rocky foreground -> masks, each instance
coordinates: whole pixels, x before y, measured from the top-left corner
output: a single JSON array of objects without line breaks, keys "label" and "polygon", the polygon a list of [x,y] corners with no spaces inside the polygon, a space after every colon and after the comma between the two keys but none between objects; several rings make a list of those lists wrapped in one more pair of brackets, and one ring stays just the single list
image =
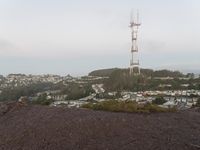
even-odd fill
[{"label": "rocky foreground", "polygon": [[199,110],[190,110],[174,113],[139,114],[123,113],[116,113],[78,109],[57,108],[53,107],[25,105],[16,103],[15,104],[3,105],[0,106],[0,150],[80,150],[157,150],[200,150],[200,114]]}]

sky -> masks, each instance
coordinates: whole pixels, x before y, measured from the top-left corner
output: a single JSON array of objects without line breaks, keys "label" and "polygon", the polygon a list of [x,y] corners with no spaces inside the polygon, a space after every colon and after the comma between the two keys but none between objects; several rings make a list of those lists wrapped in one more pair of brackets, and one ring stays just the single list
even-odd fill
[{"label": "sky", "polygon": [[140,14],[140,20],[142,24],[139,31],[139,54],[140,64],[142,68],[179,70],[186,72],[193,72],[200,73],[200,29],[199,31],[200,23],[200,0],[119,0],[0,0],[0,74],[6,75],[10,73],[41,74],[57,74],[64,75],[69,74],[77,76],[84,75],[93,70],[107,68],[125,68],[129,67],[130,58],[131,36],[131,32],[129,27],[130,17],[130,12],[138,9]]}]

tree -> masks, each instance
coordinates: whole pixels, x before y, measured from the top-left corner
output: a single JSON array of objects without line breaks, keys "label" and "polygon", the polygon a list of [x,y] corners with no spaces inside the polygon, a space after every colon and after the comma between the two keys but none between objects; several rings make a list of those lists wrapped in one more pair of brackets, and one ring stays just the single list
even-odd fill
[{"label": "tree", "polygon": [[156,97],[155,100],[152,101],[153,104],[161,105],[165,103],[166,102],[168,102],[163,98],[165,97]]},{"label": "tree", "polygon": [[187,73],[187,75],[185,75],[189,78],[192,78],[193,79],[195,75],[193,74],[195,73]]},{"label": "tree", "polygon": [[69,84],[67,88],[62,89],[61,93],[63,94],[67,94],[66,100],[77,100],[81,98],[89,96],[90,94],[94,92],[90,84],[86,84],[85,86],[85,84],[81,85],[76,83],[72,83],[70,84]]},{"label": "tree", "polygon": [[198,107],[200,107],[200,98],[198,98],[196,105]]},{"label": "tree", "polygon": [[38,100],[34,100],[32,103],[34,104],[45,105],[49,105],[54,101],[52,99],[48,99],[47,94],[45,93],[41,95],[36,99]]}]

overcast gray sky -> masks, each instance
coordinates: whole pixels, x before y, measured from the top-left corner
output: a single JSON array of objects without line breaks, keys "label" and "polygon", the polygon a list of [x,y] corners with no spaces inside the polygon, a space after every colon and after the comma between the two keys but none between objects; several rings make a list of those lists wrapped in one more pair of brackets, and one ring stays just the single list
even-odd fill
[{"label": "overcast gray sky", "polygon": [[139,38],[140,57],[141,67],[158,69],[165,68],[174,70],[189,71],[199,71],[200,69],[200,9],[200,0],[103,0],[0,0],[0,74],[16,73],[37,74],[49,73],[56,74],[63,74],[82,75],[86,74],[90,71],[96,69],[118,67],[129,67],[131,39],[131,33],[128,27],[130,19],[130,13],[132,9],[139,9],[142,25],[140,29]]}]

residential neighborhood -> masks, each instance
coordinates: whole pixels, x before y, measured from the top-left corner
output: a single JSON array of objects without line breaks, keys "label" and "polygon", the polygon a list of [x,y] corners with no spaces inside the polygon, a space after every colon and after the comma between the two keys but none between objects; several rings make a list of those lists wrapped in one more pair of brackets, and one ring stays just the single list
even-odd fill
[{"label": "residential neighborhood", "polygon": [[[180,89],[182,90],[158,90],[132,91],[127,90],[119,91],[112,91],[105,89],[104,81],[110,78],[108,77],[88,76],[78,77],[73,77],[69,75],[65,76],[53,75],[49,74],[45,75],[34,75],[14,74],[10,74],[5,77],[0,75],[0,97],[5,89],[12,89],[14,90],[19,88],[28,87],[33,85],[44,84],[44,88],[39,88],[38,91],[29,95],[20,95],[20,97],[26,96],[29,101],[34,101],[41,97],[48,100],[52,100],[50,106],[59,106],[63,105],[69,107],[79,107],[82,105],[92,101],[94,103],[112,99],[123,101],[135,101],[141,104],[150,103],[158,97],[162,97],[167,101],[160,107],[170,107],[177,106],[178,109],[186,109],[191,107],[196,104],[198,97],[200,97],[200,90],[191,89],[187,89],[190,85],[189,83],[185,83],[180,85],[182,87],[186,90]],[[165,84],[160,83],[157,88],[165,88],[167,89],[172,87],[171,83]],[[173,80],[172,76],[163,78],[155,77],[154,80]],[[70,96],[70,89],[74,89],[71,91],[76,91],[79,93],[74,93],[73,96]],[[185,81],[191,80],[188,78],[179,78]],[[81,89],[83,89],[81,93],[77,91]],[[90,89],[87,93],[85,93],[88,88]]]}]

